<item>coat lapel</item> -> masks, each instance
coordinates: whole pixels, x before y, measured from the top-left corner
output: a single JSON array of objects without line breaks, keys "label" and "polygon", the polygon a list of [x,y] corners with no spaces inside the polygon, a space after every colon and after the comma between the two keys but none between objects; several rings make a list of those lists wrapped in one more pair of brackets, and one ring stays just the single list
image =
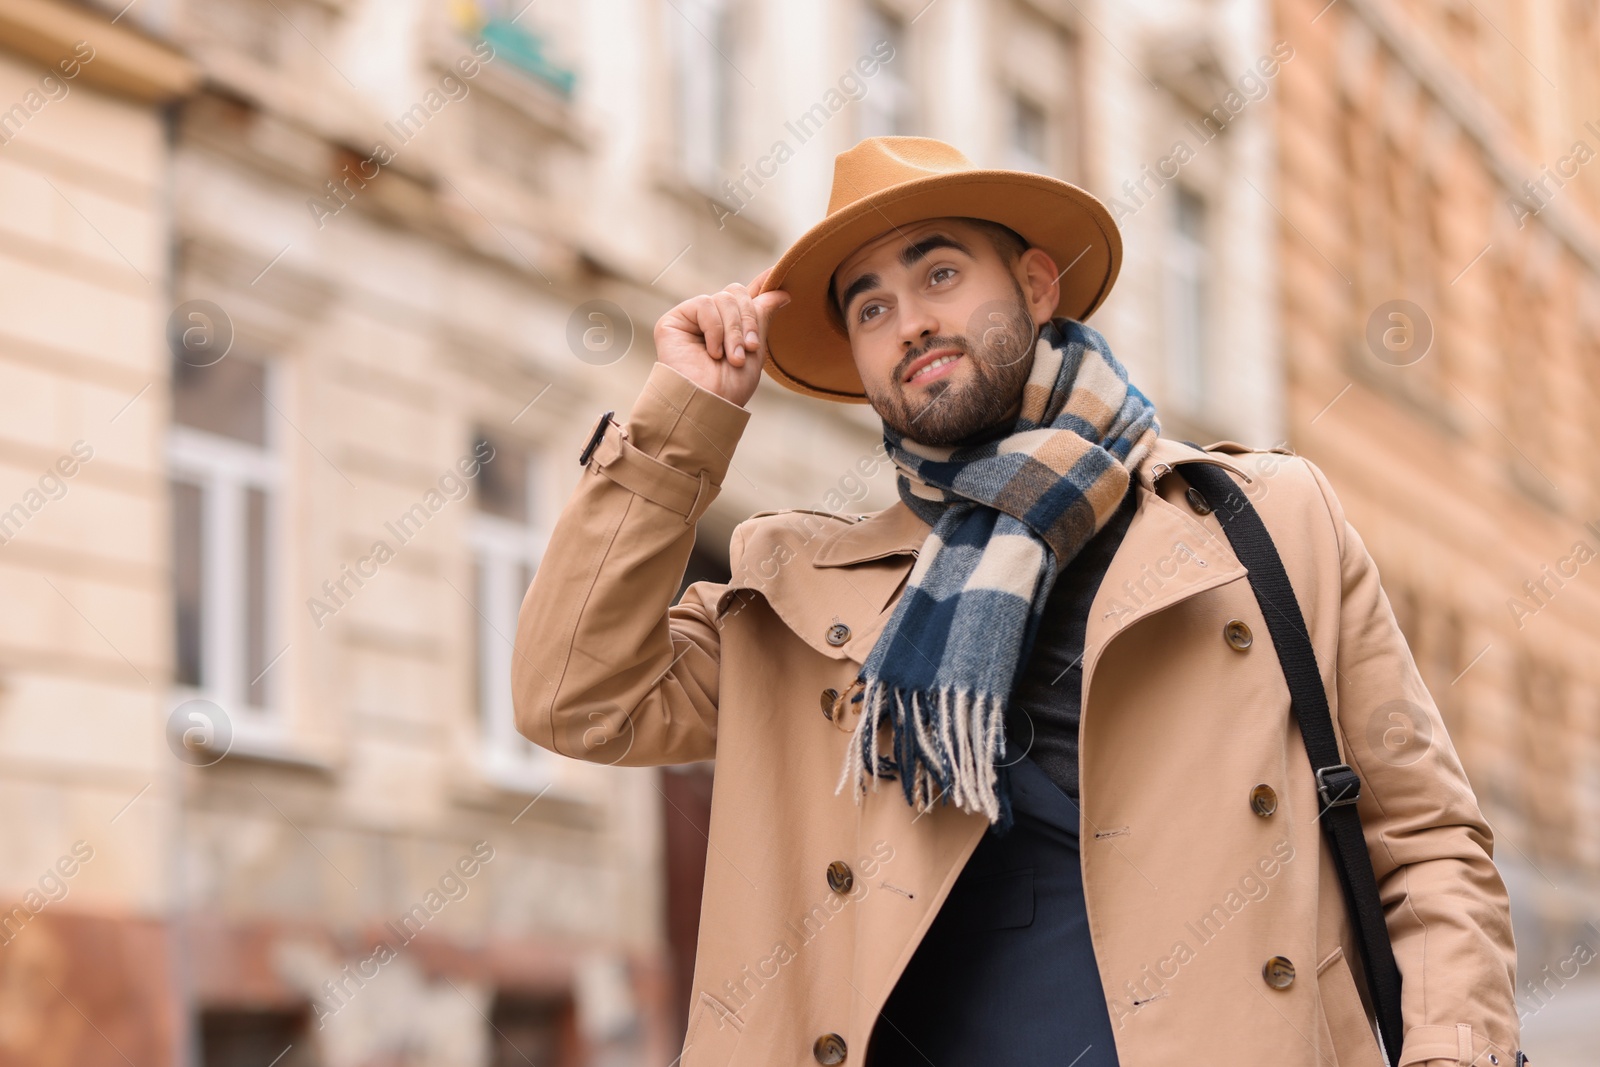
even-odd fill
[{"label": "coat lapel", "polygon": [[1225,539],[1206,527],[1192,511],[1169,502],[1157,490],[1161,479],[1175,468],[1188,463],[1206,463],[1220,466],[1249,483],[1251,477],[1224,458],[1170,439],[1161,438],[1137,473],[1137,510],[1096,594],[1087,624],[1083,660],[1084,694],[1089,693],[1093,669],[1108,644],[1133,624],[1203,592],[1247,576]]},{"label": "coat lapel", "polygon": [[[753,592],[762,595],[788,628],[824,657],[863,662],[885,624],[929,528],[900,502],[859,520],[818,512],[794,511],[774,514],[771,522],[752,522],[740,548],[731,582],[717,606],[721,616],[736,613]],[[828,639],[838,623],[848,628],[848,638],[840,645]]]},{"label": "coat lapel", "polygon": [[825,542],[813,560],[813,567],[823,574],[831,573],[850,583],[857,598],[875,606],[875,613],[865,625],[856,626],[842,650],[853,660],[864,663],[891,615],[895,602],[931,528],[898,500],[890,507],[868,517]]}]

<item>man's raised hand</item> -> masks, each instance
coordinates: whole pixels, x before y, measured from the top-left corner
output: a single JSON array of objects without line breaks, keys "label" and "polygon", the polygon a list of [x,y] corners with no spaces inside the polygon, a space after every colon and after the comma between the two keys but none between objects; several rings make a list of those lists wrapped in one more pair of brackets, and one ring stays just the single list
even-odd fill
[{"label": "man's raised hand", "polygon": [[654,338],[658,360],[702,387],[735,404],[744,405],[757,389],[766,348],[767,326],[771,313],[789,302],[790,296],[781,289],[755,296],[771,271],[769,267],[746,285],[734,282],[718,292],[691,297],[668,311],[655,325]]}]

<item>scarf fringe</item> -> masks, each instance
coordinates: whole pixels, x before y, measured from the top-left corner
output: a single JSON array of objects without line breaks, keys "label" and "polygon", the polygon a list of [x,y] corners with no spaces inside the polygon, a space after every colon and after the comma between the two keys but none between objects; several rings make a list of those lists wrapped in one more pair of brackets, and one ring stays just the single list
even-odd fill
[{"label": "scarf fringe", "polygon": [[[998,789],[996,765],[1005,754],[1004,701],[992,695],[946,688],[931,693],[896,689],[880,681],[845,699],[859,699],[865,704],[846,753],[835,796],[853,779],[853,800],[861,804],[870,765],[873,791],[877,792],[881,778],[899,777],[908,802],[922,814],[931,810],[937,802],[953,803],[963,811],[982,814],[994,825],[1010,812]],[[879,751],[879,726],[886,715],[892,717],[892,759]]]}]

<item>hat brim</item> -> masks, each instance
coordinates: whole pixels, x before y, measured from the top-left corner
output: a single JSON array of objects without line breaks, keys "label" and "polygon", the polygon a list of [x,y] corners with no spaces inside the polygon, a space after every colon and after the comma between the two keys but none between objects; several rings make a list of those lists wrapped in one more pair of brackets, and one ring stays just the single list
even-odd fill
[{"label": "hat brim", "polygon": [[851,353],[849,340],[829,305],[829,283],[839,264],[859,246],[887,230],[933,218],[974,217],[1002,223],[1053,257],[1062,273],[1056,315],[1083,321],[1106,299],[1119,272],[1122,250],[1120,234],[1112,215],[1099,200],[1075,185],[1047,176],[1008,170],[973,170],[916,179],[870,195],[831,215],[800,237],[784,254],[768,275],[763,291],[784,289],[791,301],[772,315],[768,328],[767,372],[784,386],[807,395],[841,402],[864,403],[868,401]]}]

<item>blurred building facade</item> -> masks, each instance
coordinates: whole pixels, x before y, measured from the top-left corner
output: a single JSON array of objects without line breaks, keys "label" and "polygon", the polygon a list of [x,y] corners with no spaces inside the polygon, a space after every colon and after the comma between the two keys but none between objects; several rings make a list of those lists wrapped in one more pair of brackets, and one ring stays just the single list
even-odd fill
[{"label": "blurred building facade", "polygon": [[[1600,953],[1600,775],[1600,585],[1591,566],[1600,544],[1600,278],[1600,4],[1542,4],[1277,0],[1274,19],[1303,55],[1286,73],[1282,90],[1278,194],[1287,420],[1293,445],[1322,464],[1378,563],[1395,612],[1495,831],[1495,858],[1512,892],[1519,957],[1518,995],[1526,1048],[1535,1063],[1581,1064],[1595,1057],[1600,989],[1591,963]],[[1410,724],[1395,720],[1396,738],[1404,741]]]},{"label": "blurred building facade", "polygon": [[[555,759],[515,735],[507,687],[516,609],[595,419],[630,405],[649,367],[653,321],[676,300],[754,276],[825,210],[833,155],[872,133],[935,135],[983,163],[1045,171],[1085,185],[1113,207],[1126,244],[1119,285],[1094,322],[1160,407],[1169,436],[1294,447],[1324,465],[1369,544],[1497,832],[1497,858],[1517,882],[1524,969],[1560,964],[1593,904],[1596,690],[1588,571],[1547,581],[1600,511],[1584,403],[1597,400],[1595,172],[1569,160],[1595,105],[1593,4],[1476,14],[1442,1],[1392,11],[1364,2],[1077,3],[1066,0],[593,0],[577,6],[467,0],[169,0],[132,6],[9,0],[0,4],[0,108],[0,196],[2,508],[0,575],[14,605],[0,652],[0,795],[17,830],[0,856],[0,890],[20,904],[0,943],[0,1062],[354,1065],[669,1063],[677,1052],[692,965],[712,768],[624,769]],[[809,401],[765,382],[723,493],[704,521],[690,579],[725,574],[728,532],[749,513],[783,506],[868,511],[894,498],[868,410]],[[1366,342],[1373,313],[1398,298],[1422,307],[1436,335],[1424,359]],[[1554,100],[1520,45],[1566,89]]]},{"label": "blurred building facade", "polygon": [[[164,133],[163,108],[195,87],[198,71],[178,53],[91,13],[60,5],[5,5],[0,14],[0,265],[0,371],[3,402],[0,562],[6,612],[0,706],[0,790],[7,826],[3,851],[4,914],[0,914],[0,1063],[52,1065],[110,1062],[110,1043],[143,1062],[165,1062],[184,1023],[173,988],[170,913],[172,804],[153,804],[154,782],[170,776],[160,724],[167,563],[162,531],[165,467],[155,403],[166,375],[159,325],[166,315],[167,188],[173,168]],[[118,411],[143,390],[143,403]]]}]

